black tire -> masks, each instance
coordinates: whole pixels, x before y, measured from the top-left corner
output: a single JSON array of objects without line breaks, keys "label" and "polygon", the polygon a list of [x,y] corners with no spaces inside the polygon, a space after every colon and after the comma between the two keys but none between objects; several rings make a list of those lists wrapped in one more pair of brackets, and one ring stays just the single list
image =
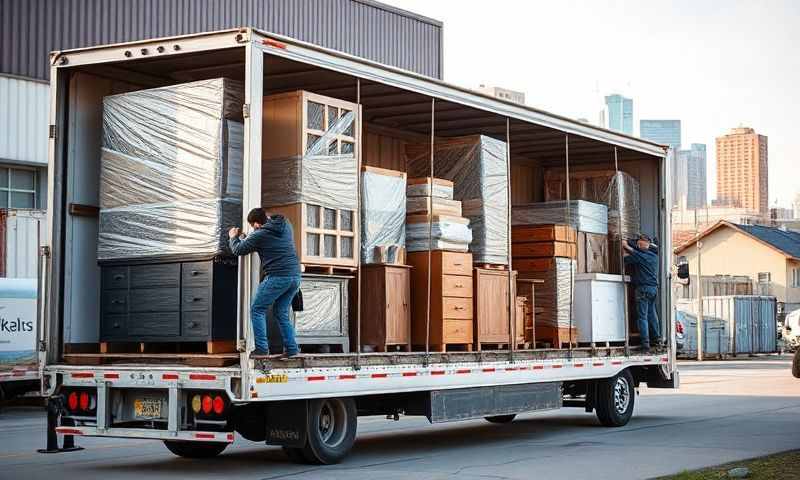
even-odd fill
[{"label": "black tire", "polygon": [[283,447],[283,450],[286,455],[292,462],[300,464],[305,464],[310,462],[306,459],[303,448]]},{"label": "black tire", "polygon": [[308,463],[327,465],[337,463],[344,459],[351,449],[355,441],[357,426],[357,412],[355,402],[352,398],[311,399],[308,408],[307,441],[302,454]]},{"label": "black tire", "polygon": [[486,421],[496,424],[504,424],[512,422],[515,418],[517,414],[507,414],[509,415],[504,415],[492,416],[484,417]]},{"label": "black tire", "polygon": [[180,457],[196,459],[211,458],[217,456],[227,448],[228,443],[218,442],[174,441],[164,441],[166,448],[172,453]]},{"label": "black tire", "polygon": [[597,386],[595,402],[596,414],[602,425],[609,427],[620,427],[627,424],[633,414],[636,394],[634,381],[630,371],[624,370],[617,375],[611,378],[598,381]]},{"label": "black tire", "polygon": [[797,378],[800,378],[800,348],[797,348],[793,356],[792,371],[793,376]]}]

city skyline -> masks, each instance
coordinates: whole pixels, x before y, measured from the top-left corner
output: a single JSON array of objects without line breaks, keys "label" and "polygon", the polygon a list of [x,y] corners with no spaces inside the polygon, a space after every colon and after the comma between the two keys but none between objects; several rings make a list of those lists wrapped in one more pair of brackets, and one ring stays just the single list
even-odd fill
[{"label": "city skyline", "polygon": [[769,170],[768,137],[760,134],[750,127],[738,127],[732,129],[726,134],[716,138],[717,173],[717,200],[719,204],[756,210],[763,215],[769,214],[769,191],[767,179]]},{"label": "city skyline", "polygon": [[[800,138],[795,133],[792,105],[800,105],[800,58],[796,54],[796,45],[800,44],[800,2],[777,0],[767,8],[753,2],[730,0],[722,9],[717,3],[682,0],[661,3],[602,0],[572,0],[515,4],[499,2],[498,8],[468,9],[456,1],[387,0],[391,4],[442,20],[445,26],[444,45],[446,53],[443,69],[445,81],[469,87],[483,83],[501,85],[526,93],[527,105],[574,118],[595,119],[603,104],[604,94],[618,93],[634,100],[634,125],[642,118],[681,118],[684,141],[707,144],[707,199],[716,198],[715,138],[743,123],[770,137],[770,202],[789,207],[797,191],[796,175],[791,175],[800,155]],[[532,44],[549,45],[558,37],[559,48],[528,49]],[[475,31],[491,41],[474,42]],[[520,61],[527,52],[530,61]]]}]

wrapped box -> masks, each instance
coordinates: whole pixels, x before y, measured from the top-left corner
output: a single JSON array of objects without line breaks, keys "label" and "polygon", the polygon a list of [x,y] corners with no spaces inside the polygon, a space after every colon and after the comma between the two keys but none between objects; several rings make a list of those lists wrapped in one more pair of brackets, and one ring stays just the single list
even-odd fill
[{"label": "wrapped box", "polygon": [[361,261],[366,264],[379,263],[402,263],[404,259],[403,251],[405,247],[406,221],[406,174],[402,172],[366,166],[362,168],[361,235]]},{"label": "wrapped box", "polygon": [[607,205],[580,200],[573,200],[568,203],[564,201],[554,201],[515,206],[512,207],[512,226],[523,225],[567,224],[580,231],[605,235],[608,231],[608,210]]},{"label": "wrapped box", "polygon": [[406,212],[409,214],[441,215],[462,217],[462,202],[455,200],[451,200],[435,197],[423,196],[425,197],[412,197],[407,199],[406,208]]},{"label": "wrapped box", "polygon": [[537,309],[536,320],[537,325],[544,325],[552,327],[569,327],[573,311],[572,304],[574,296],[574,283],[576,272],[576,261],[571,259],[557,257],[548,259],[535,259],[543,261],[538,263],[537,269],[523,272],[522,267],[515,265],[520,271],[520,278],[529,278],[543,280],[545,283],[536,286],[534,291],[535,295],[534,304]]},{"label": "wrapped box", "polygon": [[98,260],[102,261],[206,255],[212,256],[227,252],[227,228],[241,223],[243,130],[242,122],[243,85],[225,77],[108,96],[103,100],[103,129],[100,178]]},{"label": "wrapped box", "polygon": [[434,177],[432,182],[430,177],[422,177],[420,178],[412,178],[407,181],[407,197],[434,197],[449,200],[453,200],[454,190],[454,186],[452,181]]},{"label": "wrapped box", "polygon": [[[473,234],[473,238],[470,247],[474,263],[501,264],[508,264],[508,184],[507,179],[508,161],[506,143],[487,136],[478,135],[463,137],[440,139],[435,143],[434,162],[434,176],[451,180],[454,185],[453,199],[462,201],[463,215],[469,219]],[[409,175],[421,176],[430,175],[430,145],[425,144],[407,145],[406,152]]]},{"label": "wrapped box", "polygon": [[[408,252],[414,252],[430,250],[446,250],[462,252],[468,251],[472,236],[468,219],[459,217],[437,216],[430,218],[426,215],[413,215],[407,217],[406,234],[406,245]],[[431,241],[429,245],[429,233]]]}]

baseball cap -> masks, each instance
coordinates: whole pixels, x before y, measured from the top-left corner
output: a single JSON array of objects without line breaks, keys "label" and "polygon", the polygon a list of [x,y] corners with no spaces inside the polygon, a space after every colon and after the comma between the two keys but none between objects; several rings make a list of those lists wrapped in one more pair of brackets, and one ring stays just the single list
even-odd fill
[{"label": "baseball cap", "polygon": [[646,234],[642,233],[640,233],[638,237],[639,240],[644,240],[650,243],[652,243],[652,241],[651,237]]}]

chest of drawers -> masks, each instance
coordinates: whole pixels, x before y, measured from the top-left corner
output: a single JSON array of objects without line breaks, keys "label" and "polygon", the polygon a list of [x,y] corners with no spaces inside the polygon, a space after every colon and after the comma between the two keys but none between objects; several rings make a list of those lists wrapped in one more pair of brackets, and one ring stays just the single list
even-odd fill
[{"label": "chest of drawers", "polygon": [[216,260],[135,265],[101,265],[101,307],[100,340],[104,342],[199,342],[217,340],[234,340],[236,331],[237,268],[235,262],[227,260]]},{"label": "chest of drawers", "polygon": [[[432,350],[445,351],[448,344],[461,344],[470,349],[473,342],[474,321],[473,310],[472,254],[437,250],[430,252],[430,329],[429,342]],[[412,294],[412,344],[416,347],[424,347],[426,338],[428,263],[428,252],[415,252],[408,254],[408,264],[412,266],[411,290]]]}]

